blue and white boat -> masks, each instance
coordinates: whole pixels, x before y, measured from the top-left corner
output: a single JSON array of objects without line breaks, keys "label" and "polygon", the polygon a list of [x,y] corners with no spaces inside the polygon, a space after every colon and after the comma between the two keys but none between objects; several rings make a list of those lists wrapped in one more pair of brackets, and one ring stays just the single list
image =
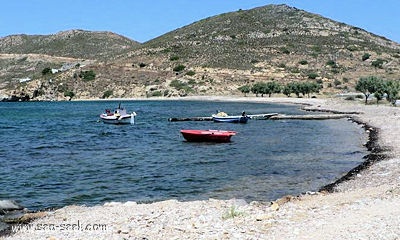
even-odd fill
[{"label": "blue and white boat", "polygon": [[218,112],[217,114],[213,114],[212,117],[213,121],[216,122],[236,123],[247,123],[247,121],[251,118],[245,114],[245,112],[242,113],[242,115],[234,115],[230,116],[223,112]]},{"label": "blue and white boat", "polygon": [[113,124],[134,124],[136,114],[135,112],[129,113],[127,113],[127,110],[123,108],[122,109],[120,105],[112,111],[111,109],[106,109],[104,113],[100,114],[100,119],[104,122],[102,123]]}]

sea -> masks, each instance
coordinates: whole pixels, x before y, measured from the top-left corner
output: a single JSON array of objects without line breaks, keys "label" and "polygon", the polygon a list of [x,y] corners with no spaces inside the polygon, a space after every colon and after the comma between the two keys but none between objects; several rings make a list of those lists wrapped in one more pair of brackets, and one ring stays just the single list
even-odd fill
[{"label": "sea", "polygon": [[[346,119],[334,120],[249,120],[247,124],[217,123],[210,121],[191,121],[169,122],[170,117],[199,117],[209,116],[219,110],[236,116],[244,111],[248,114],[277,113],[288,114],[317,114],[301,111],[298,105],[288,105],[246,102],[153,100],[125,101],[19,102],[0,102],[0,199],[12,199],[31,210],[55,208],[73,204],[90,206],[112,201],[125,201],[148,202],[176,199],[182,201],[212,199],[243,199],[247,201],[270,201],[285,195],[296,195],[309,191],[316,191],[321,187],[333,182],[361,163],[368,153],[364,145],[368,138],[362,127]],[[187,142],[180,133],[180,129],[213,129],[238,131],[229,143],[199,143]],[[128,110],[136,112],[135,125],[110,125],[100,122],[99,115],[106,109],[120,105]]]}]

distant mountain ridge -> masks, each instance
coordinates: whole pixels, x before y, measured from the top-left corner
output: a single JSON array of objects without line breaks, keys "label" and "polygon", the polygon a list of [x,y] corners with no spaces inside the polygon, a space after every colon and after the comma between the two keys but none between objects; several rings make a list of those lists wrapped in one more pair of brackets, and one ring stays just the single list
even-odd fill
[{"label": "distant mountain ridge", "polygon": [[[66,88],[78,98],[100,98],[105,96],[119,98],[165,96],[240,94],[237,87],[253,84],[260,81],[276,81],[282,84],[299,81],[316,81],[323,86],[322,94],[354,91],[354,86],[359,77],[373,75],[384,78],[400,79],[400,44],[353,26],[342,23],[286,5],[269,5],[248,10],[241,10],[209,17],[180,28],[141,44],[119,35],[108,32],[94,32],[79,30],[73,30],[45,36],[14,35],[0,39],[0,70],[0,91],[23,91],[31,95],[33,91],[43,93],[42,99],[63,99],[63,93]],[[46,66],[56,67],[66,62],[77,63],[77,68],[50,76],[41,76],[40,71]],[[81,72],[90,70],[96,73],[96,79],[87,82],[77,78]],[[24,84],[16,83],[20,77],[32,77],[35,81]],[[26,54],[40,54],[42,58],[27,57]],[[70,57],[69,61],[54,57]],[[46,82],[51,77],[52,83]]]},{"label": "distant mountain ridge", "polygon": [[91,31],[79,30],[71,30],[67,31],[62,31],[55,34],[47,35],[24,35],[26,34],[8,36],[0,39],[0,53],[26,54],[30,53],[39,54],[45,54],[53,56],[67,57],[87,59],[106,59],[123,53],[132,49],[140,44],[123,36],[110,32]]}]

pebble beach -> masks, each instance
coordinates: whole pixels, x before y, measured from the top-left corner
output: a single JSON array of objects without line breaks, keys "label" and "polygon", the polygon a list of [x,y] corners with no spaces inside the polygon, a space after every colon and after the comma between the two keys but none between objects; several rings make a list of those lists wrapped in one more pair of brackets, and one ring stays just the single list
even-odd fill
[{"label": "pebble beach", "polygon": [[9,235],[2,236],[0,239],[152,239],[400,239],[400,109],[392,106],[371,104],[364,105],[362,101],[350,101],[334,98],[319,99],[293,98],[261,98],[243,97],[235,98],[213,97],[197,97],[190,99],[199,100],[203,99],[221,101],[246,101],[276,103],[298,104],[307,110],[350,113],[352,121],[365,124],[366,131],[376,133],[377,137],[371,150],[371,154],[380,156],[346,177],[324,190],[317,192],[307,192],[298,196],[284,196],[271,202],[246,202],[240,199],[222,200],[211,199],[202,201],[181,202],[174,200],[143,204],[134,202],[111,202],[96,206],[68,206],[55,210],[29,214],[32,221],[13,225]]}]

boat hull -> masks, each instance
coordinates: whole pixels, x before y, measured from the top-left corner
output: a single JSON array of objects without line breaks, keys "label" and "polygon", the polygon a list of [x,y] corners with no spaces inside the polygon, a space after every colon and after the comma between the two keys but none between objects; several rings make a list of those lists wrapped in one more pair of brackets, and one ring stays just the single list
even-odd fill
[{"label": "boat hull", "polygon": [[106,124],[113,124],[117,125],[130,124],[132,123],[131,118],[135,116],[127,115],[129,116],[120,117],[116,118],[118,117],[111,116],[111,117],[100,115],[101,120]]},{"label": "boat hull", "polygon": [[213,120],[214,122],[231,123],[247,123],[247,122],[249,118],[248,116],[228,116],[224,117],[218,116],[213,116]]},{"label": "boat hull", "polygon": [[230,142],[232,136],[233,136],[237,133],[233,131],[213,130],[181,130],[181,133],[186,140],[190,142]]}]

